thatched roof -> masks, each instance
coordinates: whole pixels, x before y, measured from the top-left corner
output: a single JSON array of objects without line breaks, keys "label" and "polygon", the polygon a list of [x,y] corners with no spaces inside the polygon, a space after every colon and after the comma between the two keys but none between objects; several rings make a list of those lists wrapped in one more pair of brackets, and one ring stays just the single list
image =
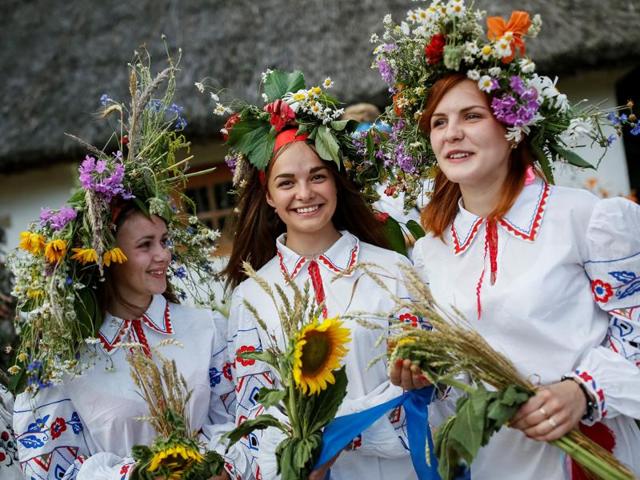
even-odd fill
[{"label": "thatched roof", "polygon": [[[254,99],[260,72],[269,67],[304,70],[311,81],[319,81],[329,74],[337,84],[335,94],[347,102],[370,100],[380,104],[385,102],[385,88],[377,73],[369,69],[371,44],[367,41],[373,31],[381,32],[381,17],[390,11],[397,20],[416,4],[407,0],[207,0],[153,0],[88,2],[80,0],[3,0],[3,14],[0,18],[0,69],[3,79],[0,83],[0,132],[0,172],[15,171],[80,155],[80,149],[62,135],[66,130],[98,144],[106,139],[105,125],[94,116],[102,92],[121,99],[125,96],[127,64],[135,48],[146,44],[160,67],[162,58],[161,33],[166,34],[171,46],[182,46],[183,54],[177,101],[185,106],[189,126],[187,132],[192,139],[213,136],[219,127],[210,113],[210,103],[193,88],[193,82],[209,76],[241,98]],[[475,0],[491,14],[509,15],[514,6],[543,16],[543,34],[529,44],[529,51],[543,70],[561,72],[579,69],[602,68],[640,61],[640,9],[637,0],[524,0],[517,2],[502,0]]]}]

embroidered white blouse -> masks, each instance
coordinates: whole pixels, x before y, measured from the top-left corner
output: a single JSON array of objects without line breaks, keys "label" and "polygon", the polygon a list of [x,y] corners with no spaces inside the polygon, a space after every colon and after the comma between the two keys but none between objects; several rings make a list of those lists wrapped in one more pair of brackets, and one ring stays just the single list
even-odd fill
[{"label": "embroidered white blouse", "polygon": [[4,386],[0,384],[0,478],[3,480],[17,480],[23,478],[22,474],[19,467],[16,441],[12,427],[13,397],[10,392],[6,390]]},{"label": "embroidered white blouse", "polygon": [[[277,239],[277,255],[259,270],[258,275],[273,285],[280,285],[287,292],[285,278],[290,275],[299,287],[308,281],[317,300],[325,300],[325,317],[340,316],[357,312],[373,313],[366,318],[386,329],[388,325],[388,314],[394,305],[390,295],[370,278],[357,269],[334,281],[337,276],[360,262],[376,264],[375,270],[384,275],[384,283],[395,295],[404,296],[404,290],[398,279],[402,278],[398,263],[408,263],[407,259],[394,252],[360,242],[353,234],[343,231],[341,237],[323,254],[315,258],[306,258],[290,250],[284,243],[284,235]],[[408,454],[403,409],[396,409],[379,420],[352,442],[352,449],[341,453],[331,470],[331,479],[338,480],[364,478],[371,480],[416,478]],[[381,361],[368,368],[369,361],[385,353],[386,345],[375,345],[383,330],[373,330],[363,327],[354,320],[345,319],[346,326],[350,327],[352,339],[345,362],[348,379],[347,395],[337,416],[357,412],[391,399],[401,394],[403,390],[390,384],[385,361]],[[229,353],[262,349],[271,333],[284,348],[284,337],[275,307],[272,302],[254,280],[248,279],[237,287],[232,296],[229,327],[230,337]],[[239,424],[264,412],[254,397],[261,387],[273,387],[274,373],[262,362],[237,358],[235,364],[235,381],[238,400],[236,420]],[[257,432],[240,441],[246,450],[248,461],[247,470],[240,473],[243,478],[250,478],[251,472],[258,479],[278,479],[275,449],[282,438],[277,429],[271,428],[263,432]],[[262,331],[242,301],[247,301],[256,308],[267,325],[269,332]],[[416,322],[417,318],[406,316],[403,320]]]},{"label": "embroidered white blouse", "polygon": [[[226,356],[226,318],[209,311],[169,303],[160,295],[155,295],[145,314],[139,320],[124,320],[107,314],[99,333],[100,344],[88,348],[81,358],[94,364],[80,376],[56,386],[43,389],[34,397],[26,392],[16,398],[13,421],[18,445],[20,463],[26,477],[36,479],[123,480],[129,477],[134,465],[130,449],[137,444],[151,444],[157,435],[150,424],[138,419],[148,414],[147,406],[132,381],[123,343],[135,342],[150,347],[156,347],[162,340],[171,339],[179,343],[157,347],[163,356],[176,361],[178,369],[193,392],[187,408],[189,418],[193,427],[201,431],[208,448],[224,453],[224,445],[218,445],[220,434],[233,428],[231,412],[235,411],[235,398],[228,365],[224,372]],[[228,456],[231,469],[234,455],[233,450]]]},{"label": "embroidered white blouse", "polygon": [[[640,431],[632,417],[640,418],[640,370],[633,362],[638,360],[637,340],[640,332],[637,311],[640,301],[640,207],[623,199],[600,200],[586,191],[552,186],[538,180],[524,188],[508,214],[492,229],[485,220],[465,210],[462,205],[444,241],[429,235],[417,241],[413,252],[415,266],[429,284],[435,299],[443,307],[456,306],[492,346],[506,355],[523,375],[541,384],[558,383],[563,375],[576,377],[598,400],[595,415],[590,424],[601,421],[612,433],[615,441],[614,454],[640,475]],[[518,430],[503,427],[480,452],[471,467],[472,478],[553,479],[569,478],[568,462],[560,450],[548,444],[529,440]],[[608,310],[618,315],[608,335],[609,319]],[[442,411],[455,407],[445,401],[438,408]]]}]

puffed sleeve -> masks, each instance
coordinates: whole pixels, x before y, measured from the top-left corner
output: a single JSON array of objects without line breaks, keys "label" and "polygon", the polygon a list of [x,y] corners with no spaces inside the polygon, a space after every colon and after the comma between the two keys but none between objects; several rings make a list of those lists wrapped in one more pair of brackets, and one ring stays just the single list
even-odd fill
[{"label": "puffed sleeve", "polygon": [[601,200],[595,205],[586,234],[588,259],[585,263],[585,270],[590,280],[594,299],[601,309],[613,314],[609,329],[610,336],[606,344],[589,350],[571,376],[582,383],[592,394],[597,401],[597,410],[592,421],[596,421],[603,417],[612,417],[623,415],[640,418],[640,370],[634,363],[638,358],[638,339],[640,332],[637,313],[640,302],[640,207],[622,198]]},{"label": "puffed sleeve", "polygon": [[601,308],[612,315],[610,326],[611,348],[636,364],[640,366],[640,206],[622,198],[600,200],[594,209],[587,233],[588,252],[589,258],[585,265],[585,269],[590,279],[594,299]]},{"label": "puffed sleeve", "polygon": [[13,423],[18,449],[19,462],[26,478],[49,479],[76,479],[81,468],[90,451],[85,434],[85,428],[74,406],[66,393],[63,385],[42,388],[34,397],[31,393],[25,392],[17,396],[14,406]]},{"label": "puffed sleeve", "polygon": [[245,454],[237,443],[226,452],[226,441],[221,437],[235,427],[234,421],[236,406],[236,398],[231,369],[232,362],[229,357],[227,339],[227,318],[219,312],[212,312],[212,321],[215,327],[209,370],[209,382],[211,390],[208,418],[208,423],[202,426],[202,436],[209,450],[218,451],[225,459],[225,468],[232,478],[237,478],[237,472],[243,472],[246,463]]},{"label": "puffed sleeve", "polygon": [[[239,356],[242,352],[255,351],[262,351],[263,347],[259,332],[257,323],[244,304],[244,297],[238,287],[232,296],[229,320],[228,345],[228,353],[230,361],[232,381],[235,385],[236,395],[235,424],[239,425],[248,420],[253,419],[265,412],[264,407],[255,399],[261,388],[275,388],[275,377],[269,366],[263,362],[250,359],[244,359]],[[242,464],[238,463],[236,474],[243,478],[274,478],[262,475],[258,454],[260,448],[268,448],[262,444],[263,436],[267,442],[272,436],[265,436],[266,432],[262,430],[257,430],[242,439],[236,444],[241,452]],[[278,413],[270,410],[270,414]]]}]

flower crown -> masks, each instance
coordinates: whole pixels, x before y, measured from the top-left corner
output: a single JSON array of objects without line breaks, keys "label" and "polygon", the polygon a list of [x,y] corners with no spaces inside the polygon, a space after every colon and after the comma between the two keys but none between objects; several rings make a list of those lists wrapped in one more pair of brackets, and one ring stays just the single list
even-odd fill
[{"label": "flower crown", "polygon": [[[202,286],[210,284],[210,275],[213,271],[208,260],[218,234],[202,225],[195,216],[186,214],[182,206],[194,205],[180,190],[186,183],[188,158],[178,161],[175,155],[189,145],[181,132],[186,125],[181,108],[172,102],[177,66],[169,56],[169,66],[153,77],[148,58],[137,55],[130,67],[129,87],[132,99],[129,107],[105,95],[101,97],[102,117],[117,115],[117,128],[107,146],[115,149],[115,154],[99,149],[76,137],[90,153],[79,166],[79,186],[62,209],[42,209],[39,221],[32,223],[29,230],[21,233],[20,249],[9,258],[15,277],[15,286],[12,293],[17,299],[16,325],[22,340],[16,363],[10,370],[16,382],[27,381],[27,388],[33,391],[61,381],[63,375],[82,372],[83,366],[78,364],[77,353],[84,343],[95,343],[103,317],[98,304],[98,283],[104,280],[104,269],[114,264],[127,262],[127,258],[115,243],[115,226],[123,206],[130,202],[146,215],[158,215],[166,221],[173,252],[169,275],[178,278],[198,302],[211,305],[214,300],[212,292]],[[175,293],[186,299],[185,291],[173,285]],[[158,98],[154,96],[163,83],[167,86]]]},{"label": "flower crown", "polygon": [[[395,25],[389,14],[383,19],[384,33],[381,40],[375,33],[370,40],[375,43],[373,68],[377,68],[393,96],[393,105],[383,114],[383,120],[392,126],[389,136],[372,130],[367,141],[368,162],[381,164],[381,180],[389,183],[387,194],[405,193],[405,207],[413,206],[422,191],[422,179],[434,177],[436,161],[427,138],[420,131],[419,122],[424,103],[434,83],[445,75],[460,72],[477,83],[479,89],[490,95],[492,113],[507,129],[506,138],[515,145],[527,136],[536,160],[549,181],[553,182],[552,162],[563,159],[576,167],[595,168],[570,149],[587,142],[606,148],[615,139],[615,135],[607,137],[601,128],[607,115],[596,108],[570,104],[566,96],[557,90],[556,81],[535,72],[535,65],[526,55],[525,37],[536,37],[542,27],[539,14],[531,18],[527,12],[515,11],[507,22],[501,17],[488,17],[486,37],[480,22],[486,16],[484,12],[467,8],[462,0],[434,0],[428,7],[409,10],[405,21]],[[640,133],[640,128],[634,117],[613,113],[608,114],[620,135],[622,123],[630,126],[634,134]]]},{"label": "flower crown", "polygon": [[[231,115],[221,131],[230,149],[225,159],[227,163],[234,172],[234,185],[242,187],[251,167],[263,172],[267,169],[274,152],[279,146],[281,133],[289,129],[296,129],[295,138],[306,137],[306,141],[313,144],[320,158],[326,161],[332,161],[340,168],[345,168],[357,183],[364,172],[352,170],[355,151],[351,135],[358,123],[352,120],[340,120],[345,110],[339,107],[339,102],[325,91],[333,87],[333,81],[327,77],[321,86],[306,87],[303,73],[298,71],[286,72],[275,70],[268,70],[262,74],[262,98],[266,104],[262,107],[252,105],[241,105],[238,112]],[[232,109],[219,103],[217,94],[212,93],[212,97],[218,102],[214,114],[225,115],[232,113]],[[201,84],[197,84],[200,90],[204,90]]]}]

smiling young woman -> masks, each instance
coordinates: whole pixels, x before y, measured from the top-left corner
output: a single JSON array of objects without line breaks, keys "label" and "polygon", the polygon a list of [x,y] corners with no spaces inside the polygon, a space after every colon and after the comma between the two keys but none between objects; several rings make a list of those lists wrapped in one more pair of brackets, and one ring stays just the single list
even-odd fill
[{"label": "smiling young woman", "polygon": [[[384,353],[386,346],[377,342],[379,333],[362,326],[348,315],[357,312],[373,312],[369,320],[386,329],[389,319],[374,313],[392,311],[394,303],[389,292],[404,296],[398,263],[407,263],[407,259],[383,247],[385,243],[380,224],[343,167],[321,159],[306,135],[297,135],[298,127],[290,126],[276,135],[274,151],[266,170],[252,168],[246,177],[241,196],[234,248],[226,270],[229,285],[235,288],[232,295],[229,321],[230,353],[251,350],[261,351],[273,338],[282,343],[283,337],[277,307],[253,278],[247,279],[241,267],[244,261],[250,262],[259,276],[272,286],[277,285],[288,293],[287,282],[291,278],[300,288],[308,283],[324,318],[343,317],[344,325],[351,330],[351,341],[344,361],[348,380],[347,395],[337,415],[356,412],[402,394],[401,389],[390,384],[384,362],[367,367],[371,360]],[[399,410],[363,432],[350,449],[341,453],[336,460],[313,472],[309,478],[323,480],[330,466],[332,479],[367,478],[371,480],[389,478],[414,479],[404,428],[404,414]],[[238,398],[236,418],[238,423],[255,417],[264,410],[251,393],[262,387],[270,387],[280,379],[262,362],[233,357],[233,373]],[[269,428],[241,441],[247,453],[247,470],[236,473],[244,477],[277,478],[276,447],[282,438],[280,430]],[[360,262],[377,265],[388,291],[354,268]],[[246,303],[254,307],[266,323],[267,331],[261,329]]]}]

